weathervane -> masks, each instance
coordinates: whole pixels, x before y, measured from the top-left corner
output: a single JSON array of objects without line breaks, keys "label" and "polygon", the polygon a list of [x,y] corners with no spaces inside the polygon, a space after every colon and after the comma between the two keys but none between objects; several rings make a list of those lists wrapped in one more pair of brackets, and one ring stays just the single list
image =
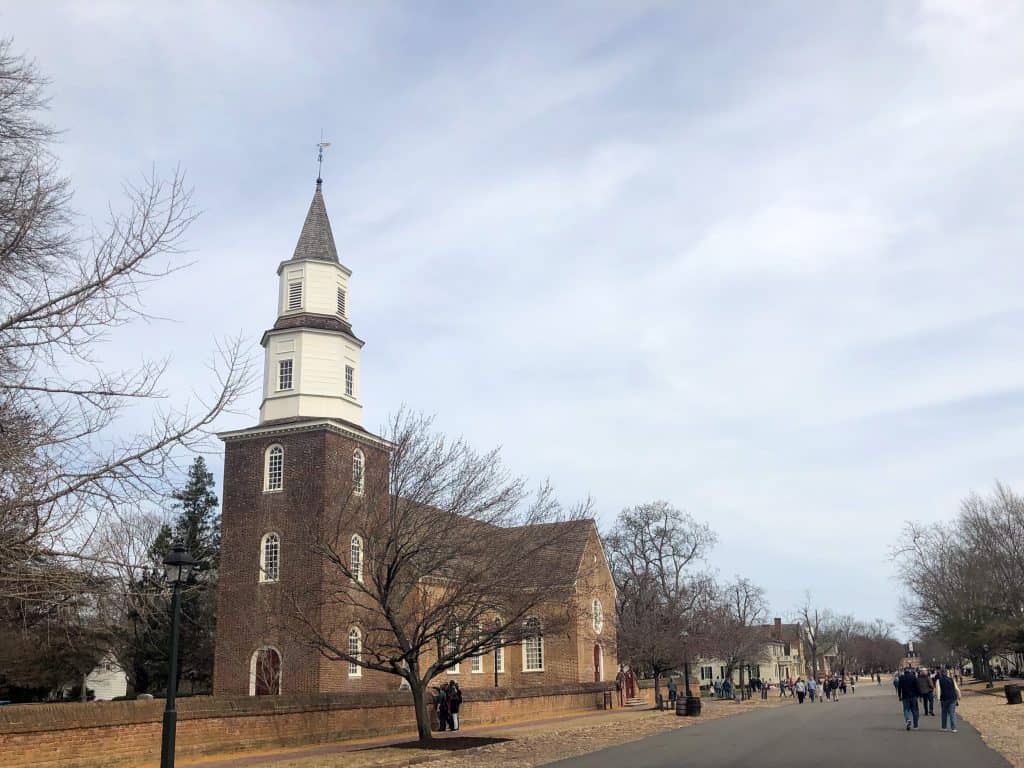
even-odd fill
[{"label": "weathervane", "polygon": [[317,146],[318,146],[318,175],[316,180],[318,185],[322,183],[321,173],[322,169],[323,154],[323,150],[331,146],[331,142],[327,142],[323,141],[323,132],[321,129],[321,139]]}]

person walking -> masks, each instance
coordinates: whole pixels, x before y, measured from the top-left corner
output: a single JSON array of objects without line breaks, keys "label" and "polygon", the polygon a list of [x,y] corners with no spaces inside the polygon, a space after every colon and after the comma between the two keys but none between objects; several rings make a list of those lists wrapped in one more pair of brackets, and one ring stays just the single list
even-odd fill
[{"label": "person walking", "polygon": [[676,680],[674,677],[670,677],[668,685],[668,689],[669,699],[670,704],[674,706],[677,699],[678,688]]},{"label": "person walking", "polygon": [[615,678],[615,689],[618,694],[619,704],[620,708],[624,707],[624,672],[621,664]]},{"label": "person walking", "polygon": [[811,703],[814,703],[815,701],[817,689],[817,682],[812,676],[807,682],[807,690],[809,698]]},{"label": "person walking", "polygon": [[934,716],[934,689],[933,684],[926,670],[922,668],[918,671],[917,686],[923,706],[925,716]]},{"label": "person walking", "polygon": [[722,686],[722,697],[726,699],[733,699],[733,686],[731,681],[732,680],[728,678],[723,681]]},{"label": "person walking", "polygon": [[898,681],[898,693],[903,709],[903,715],[906,725],[906,730],[911,731],[911,727],[918,728],[919,714],[919,708],[918,703],[919,695],[917,684],[917,677],[912,668],[908,667]]},{"label": "person walking", "polygon": [[806,693],[806,684],[801,677],[798,677],[795,686],[796,695],[798,700],[798,704],[803,704]]},{"label": "person walking", "polygon": [[720,678],[715,678],[713,685],[715,696],[715,698],[720,699],[722,698],[723,685]]},{"label": "person walking", "polygon": [[850,691],[851,695],[855,694],[856,684],[857,681],[856,676],[852,676],[850,680]]},{"label": "person walking", "polygon": [[939,694],[941,717],[941,730],[947,730],[947,721],[953,734],[957,732],[957,724],[956,711],[961,695],[960,690],[954,678],[947,674],[947,669],[941,668],[937,682]]},{"label": "person walking", "polygon": [[449,726],[452,731],[459,731],[459,713],[462,701],[462,695],[457,681],[450,681],[448,700],[449,722]]}]

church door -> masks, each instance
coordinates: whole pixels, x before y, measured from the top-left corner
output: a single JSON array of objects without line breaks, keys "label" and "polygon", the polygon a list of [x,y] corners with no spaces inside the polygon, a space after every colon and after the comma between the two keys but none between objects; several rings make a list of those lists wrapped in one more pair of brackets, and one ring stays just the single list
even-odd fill
[{"label": "church door", "polygon": [[599,644],[595,644],[593,649],[594,659],[594,681],[599,683],[602,679],[602,658],[601,647]]},{"label": "church door", "polygon": [[255,676],[255,695],[278,695],[280,691],[280,656],[274,648],[262,648],[257,652]]}]

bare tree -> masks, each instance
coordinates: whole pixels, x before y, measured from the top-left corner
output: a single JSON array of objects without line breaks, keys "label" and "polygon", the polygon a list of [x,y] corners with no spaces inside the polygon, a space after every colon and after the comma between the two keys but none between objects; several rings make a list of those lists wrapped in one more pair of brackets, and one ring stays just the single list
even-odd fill
[{"label": "bare tree", "polygon": [[[479,454],[462,439],[449,440],[434,431],[431,419],[402,410],[391,419],[384,435],[391,445],[387,470],[377,473],[367,466],[363,495],[351,494],[321,520],[314,547],[326,571],[323,589],[293,594],[291,624],[327,658],[396,676],[408,683],[415,706],[420,740],[432,738],[426,704],[430,681],[460,662],[530,638],[538,640],[537,653],[542,653],[541,637],[570,631],[580,619],[577,594],[590,594],[580,544],[594,528],[589,501],[566,510],[556,501],[551,486],[544,484],[531,499],[523,479],[509,474],[496,450]],[[354,623],[361,633],[350,645],[349,632]],[[353,555],[352,536],[358,536],[361,548]]]},{"label": "bare tree", "polygon": [[[115,328],[147,317],[142,290],[181,267],[181,240],[196,215],[181,173],[166,181],[153,176],[126,188],[127,207],[87,237],[80,236],[70,207],[71,191],[48,147],[55,132],[37,117],[46,104],[45,81],[29,61],[12,54],[9,41],[0,43],[0,467],[0,599],[33,602],[57,600],[74,579],[80,589],[95,583],[114,559],[101,548],[98,533],[112,517],[147,508],[165,496],[186,452],[205,446],[214,419],[245,391],[251,377],[238,340],[220,346],[214,372],[216,385],[210,395],[177,408],[162,404],[161,378],[168,361],[149,361],[130,371],[105,367],[98,348]],[[123,418],[130,413],[137,420],[140,407],[153,413],[149,430],[126,433]]]},{"label": "bare tree", "polygon": [[687,652],[701,642],[700,633],[713,591],[712,579],[696,566],[716,539],[709,527],[662,500],[623,509],[604,541],[617,590],[618,638],[620,657],[653,673],[656,698],[660,699],[660,680],[663,674],[681,665]]},{"label": "bare tree", "polygon": [[712,624],[709,644],[715,655],[726,663],[726,679],[730,678],[733,670],[738,666],[740,671],[740,690],[744,685],[744,662],[760,657],[769,638],[764,623],[767,617],[768,608],[764,590],[746,578],[737,576],[735,581],[717,590],[715,620]]},{"label": "bare tree", "polygon": [[971,495],[963,500],[957,518],[949,524],[926,525],[908,524],[894,555],[907,596],[904,606],[907,619],[923,636],[940,638],[961,654],[970,657],[976,670],[986,670],[991,654],[999,652],[1024,653],[1024,512],[1024,499],[1005,486],[998,484],[990,496]]},{"label": "bare tree", "polygon": [[819,672],[819,659],[824,651],[831,650],[834,646],[833,623],[834,617],[832,611],[820,608],[815,604],[811,592],[807,590],[803,604],[796,609],[797,619],[811,656],[811,674],[817,679]]}]

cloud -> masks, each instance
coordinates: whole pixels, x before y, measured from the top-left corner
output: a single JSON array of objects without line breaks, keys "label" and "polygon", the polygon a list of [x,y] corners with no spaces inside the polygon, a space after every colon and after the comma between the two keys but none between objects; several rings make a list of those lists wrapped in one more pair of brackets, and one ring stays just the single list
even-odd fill
[{"label": "cloud", "polygon": [[[254,342],[274,318],[277,263],[290,255],[313,188],[313,146],[322,127],[330,141],[324,190],[342,260],[354,270],[350,301],[355,329],[366,341],[362,391],[371,428],[402,402],[438,414],[439,425],[484,447],[502,443],[508,464],[536,480],[550,476],[568,495],[595,494],[604,524],[624,505],[664,497],[713,524],[722,539],[713,559],[727,576],[740,570],[767,587],[776,611],[784,616],[809,585],[831,608],[898,618],[885,552],[903,520],[948,518],[963,495],[1000,479],[1021,486],[1018,419],[1024,376],[1016,339],[1021,317],[1021,138],[1024,134],[1024,20],[1017,4],[928,2],[879,9],[858,3],[730,11],[668,4],[550,5],[525,12],[500,3],[426,10],[415,4],[347,6],[184,3],[127,14],[119,3],[68,4],[60,14],[27,2],[4,5],[0,22],[54,80],[53,122],[68,129],[59,150],[84,216],[101,216],[124,176],[183,163],[204,213],[189,235],[197,264],[146,295],[152,311],[178,322],[125,331],[104,353],[114,365],[137,359],[141,350],[174,356],[168,386],[179,396],[202,384],[213,336],[243,329]],[[257,416],[258,394],[222,426],[244,426]]]}]

